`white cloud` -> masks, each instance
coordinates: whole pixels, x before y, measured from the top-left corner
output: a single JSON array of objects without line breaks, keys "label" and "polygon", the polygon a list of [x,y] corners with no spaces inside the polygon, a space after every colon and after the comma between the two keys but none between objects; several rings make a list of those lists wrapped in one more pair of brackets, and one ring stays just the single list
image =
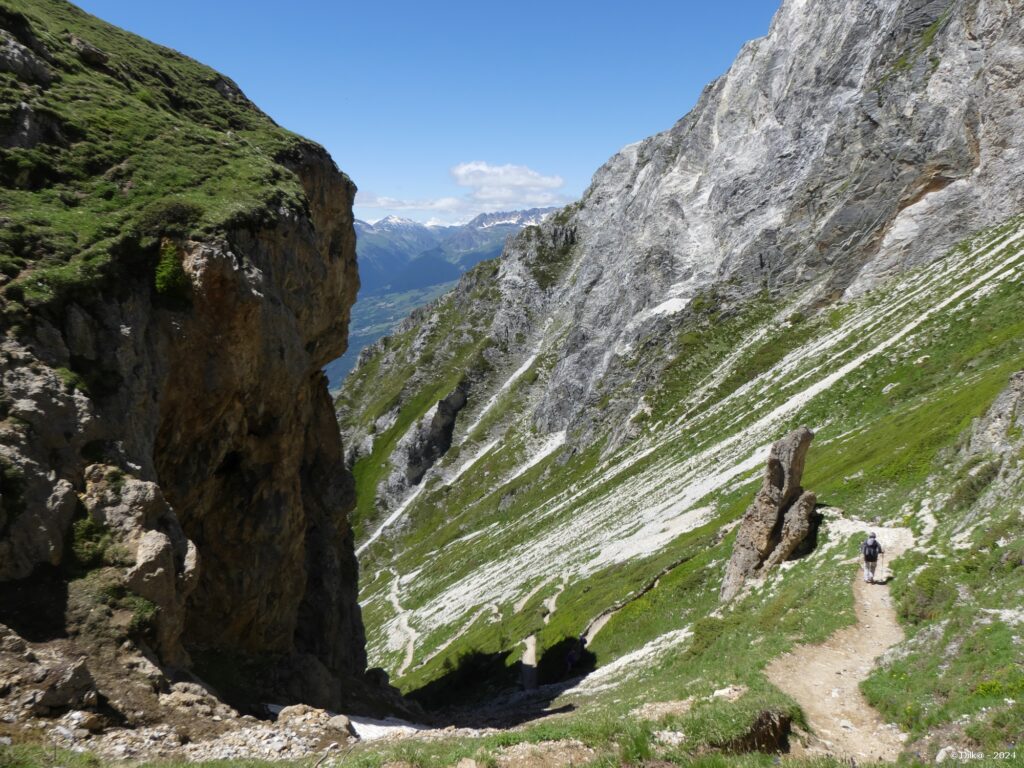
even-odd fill
[{"label": "white cloud", "polygon": [[519,200],[539,200],[550,201],[558,197],[556,191],[564,186],[564,180],[558,176],[546,176],[526,166],[509,164],[494,166],[480,160],[459,164],[451,169],[451,175],[459,186],[469,188],[471,198],[484,203],[492,201]]},{"label": "white cloud", "polygon": [[493,165],[483,161],[472,161],[458,164],[449,170],[456,185],[467,190],[464,195],[413,200],[359,193],[356,200],[357,208],[380,210],[390,212],[419,212],[429,216],[434,223],[454,223],[467,221],[479,213],[563,205],[570,201],[561,191],[565,181],[558,175],[547,176],[526,166],[513,164]]},{"label": "white cloud", "polygon": [[365,208],[376,208],[392,210],[409,210],[455,212],[464,208],[466,201],[460,198],[452,197],[446,197],[434,199],[416,200],[407,200],[385,196],[365,195],[357,193],[356,205]]}]

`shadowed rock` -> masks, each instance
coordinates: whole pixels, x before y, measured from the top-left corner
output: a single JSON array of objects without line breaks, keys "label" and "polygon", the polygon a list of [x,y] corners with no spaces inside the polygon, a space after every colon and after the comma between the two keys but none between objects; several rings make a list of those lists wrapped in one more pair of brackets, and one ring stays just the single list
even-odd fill
[{"label": "shadowed rock", "polygon": [[761,488],[742,519],[731,558],[727,566],[721,590],[721,601],[729,601],[738,594],[747,578],[761,571],[772,568],[787,559],[807,537],[813,529],[816,499],[815,494],[802,488],[800,484],[808,450],[814,435],[807,427],[801,427],[772,445]]}]

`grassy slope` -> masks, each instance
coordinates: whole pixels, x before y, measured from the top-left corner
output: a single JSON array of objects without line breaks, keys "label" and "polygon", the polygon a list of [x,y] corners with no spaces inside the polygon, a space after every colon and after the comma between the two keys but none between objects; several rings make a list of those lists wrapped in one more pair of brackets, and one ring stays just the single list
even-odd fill
[{"label": "grassy slope", "polygon": [[[424,347],[413,349],[417,329],[405,330],[383,340],[381,350],[369,363],[355,370],[349,377],[336,402],[344,426],[368,429],[379,418],[387,414],[401,402],[402,408],[395,422],[379,434],[375,434],[372,454],[360,459],[354,468],[357,494],[357,508],[353,514],[353,525],[358,539],[364,535],[378,518],[375,501],[377,488],[386,475],[386,459],[409,427],[431,407],[455,388],[462,378],[488,366],[483,354],[490,342],[485,333],[484,315],[477,303],[492,301],[494,292],[487,280],[495,275],[495,262],[486,262],[467,273],[466,279],[477,285],[465,294],[448,294],[423,310],[420,317],[429,318],[430,328]],[[429,377],[418,390],[408,386],[417,370],[429,370]],[[382,376],[382,358],[389,357],[389,375]],[[462,339],[462,343],[454,348],[447,343],[453,337]]]},{"label": "grassy slope", "polygon": [[[60,0],[5,0],[1,7],[8,28],[31,30],[22,37],[44,48],[55,78],[48,86],[20,81],[10,72],[0,72],[0,125],[9,130],[23,101],[53,126],[46,141],[30,148],[0,148],[0,207],[6,224],[0,231],[0,267],[4,314],[17,316],[25,306],[51,303],[84,290],[126,270],[155,269],[152,258],[135,259],[153,250],[154,236],[218,232],[234,221],[252,220],[254,213],[271,207],[302,205],[299,180],[278,161],[305,141],[276,126],[221,75],[192,60],[109,25]],[[107,57],[106,64],[86,64],[72,46],[72,35],[101,50]]]},{"label": "grassy slope", "polygon": [[[409,510],[409,524],[397,540],[381,545],[367,569],[363,596],[373,662],[395,669],[402,653],[385,642],[393,611],[385,598],[392,576],[375,568],[383,564],[416,577],[402,586],[401,602],[421,634],[415,663],[398,682],[407,692],[434,680],[469,653],[510,651],[508,664],[518,660],[520,638],[536,631],[541,651],[578,632],[599,613],[638,592],[665,568],[681,561],[653,589],[618,613],[597,637],[591,649],[602,666],[665,632],[690,627],[695,635],[682,646],[586,702],[586,713],[570,731],[598,712],[619,716],[640,702],[703,694],[729,683],[743,682],[751,691],[735,705],[707,702],[675,725],[693,736],[691,743],[716,743],[740,732],[761,707],[792,709],[794,705],[764,681],[759,669],[791,644],[819,640],[852,620],[852,602],[842,561],[852,554],[849,542],[799,563],[719,619],[709,619],[732,538],[714,544],[714,531],[741,515],[755,488],[756,472],[745,472],[694,504],[712,508],[711,523],[679,536],[654,553],[572,577],[545,625],[543,603],[556,586],[543,587],[518,613],[506,599],[495,600],[496,621],[482,600],[452,623],[430,620],[437,603],[473,587],[472,576],[602,504],[611,518],[625,517],[638,487],[651,505],[696,455],[762,418],[767,420],[757,439],[805,422],[820,429],[809,459],[806,482],[825,503],[842,507],[863,519],[923,527],[916,509],[931,476],[943,474],[949,448],[1004,387],[1009,374],[1024,367],[1024,291],[1019,278],[1024,251],[1018,243],[997,255],[999,239],[1020,226],[1015,222],[985,236],[993,240],[968,259],[966,245],[945,262],[843,307],[808,318],[758,300],[740,315],[722,319],[710,308],[695,315],[678,333],[676,362],[648,398],[646,457],[631,445],[609,460],[595,448],[561,465],[556,454],[507,487],[494,480],[518,461],[496,448],[450,487],[429,488]],[[972,732],[987,747],[1003,744],[1020,715],[1008,704],[1017,680],[957,691],[951,681],[980,671],[955,668],[942,690],[954,701],[941,715],[898,712],[911,699],[905,687],[890,703],[869,684],[867,692],[916,736],[964,709],[979,712],[970,697],[991,707]],[[899,341],[868,358],[801,407],[767,417],[802,387],[870,351],[1005,258],[1018,271],[985,281],[929,315]],[[1005,647],[1008,628],[994,629],[987,679],[996,679],[1011,661],[1019,666],[1019,649]],[[509,391],[506,416],[511,422],[527,403],[529,388],[546,375],[542,366],[533,381],[526,377]],[[1010,581],[994,590],[991,605],[1012,605],[1020,569],[1003,565]],[[522,569],[520,595],[542,581],[543,567]],[[916,672],[920,686],[935,687],[935,672],[922,664]],[[553,550],[547,572],[556,575],[563,555]],[[898,577],[906,576],[914,562],[910,557],[896,569]],[[486,528],[488,535],[466,541],[459,538]],[[444,568],[431,567],[442,551]],[[723,367],[723,356],[741,350]],[[988,580],[992,563],[980,568]],[[442,654],[429,652],[449,642]]]}]

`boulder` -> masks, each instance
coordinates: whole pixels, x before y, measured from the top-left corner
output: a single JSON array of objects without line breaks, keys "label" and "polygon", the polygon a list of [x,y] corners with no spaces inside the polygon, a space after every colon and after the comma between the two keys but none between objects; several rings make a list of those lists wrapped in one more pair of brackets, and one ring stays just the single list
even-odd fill
[{"label": "boulder", "polygon": [[186,537],[158,485],[129,475],[116,467],[94,463],[85,469],[86,490],[80,499],[92,520],[106,528],[118,543],[135,549],[135,564],[125,572],[125,586],[136,594],[150,601],[159,609],[156,616],[156,647],[162,662],[186,667],[190,659],[181,644],[186,614],[186,600],[197,584],[199,571],[198,551],[195,543]]},{"label": "boulder", "polygon": [[788,558],[811,535],[816,523],[816,496],[800,486],[807,453],[814,435],[807,427],[801,427],[772,445],[761,487],[741,522],[731,558],[727,566],[720,593],[722,601],[729,601],[739,593],[748,577],[776,566]]},{"label": "boulder", "polygon": [[176,578],[173,547],[168,535],[155,530],[149,530],[143,534],[136,552],[136,564],[127,572],[127,585],[131,590],[159,606],[168,605],[176,599]]},{"label": "boulder", "polygon": [[80,709],[95,706],[98,702],[98,695],[93,678],[83,659],[60,664],[46,670],[41,680],[41,694],[35,698],[33,708],[36,714],[45,715],[55,710]]},{"label": "boulder", "polygon": [[70,38],[71,47],[75,50],[81,60],[88,65],[95,67],[102,67],[108,62],[109,56],[102,50],[88,42],[73,35]]},{"label": "boulder", "polygon": [[355,732],[350,719],[344,715],[337,715],[330,718],[327,722],[327,728],[338,732],[346,736],[354,736]]},{"label": "boulder", "polygon": [[303,704],[299,704],[283,707],[277,717],[278,724],[296,727],[309,726],[322,727],[330,721],[330,715],[322,709]]},{"label": "boulder", "polygon": [[9,31],[0,29],[0,71],[12,72],[21,79],[30,82],[48,85],[53,79],[53,75],[46,63],[34,52],[17,40]]}]

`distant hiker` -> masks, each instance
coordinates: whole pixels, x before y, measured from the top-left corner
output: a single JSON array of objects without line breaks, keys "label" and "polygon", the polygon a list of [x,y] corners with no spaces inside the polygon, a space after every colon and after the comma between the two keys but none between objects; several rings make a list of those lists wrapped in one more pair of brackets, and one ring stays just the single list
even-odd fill
[{"label": "distant hiker", "polygon": [[565,675],[568,676],[581,661],[586,647],[586,634],[584,633],[578,636],[576,641],[569,650],[566,657],[566,666]]},{"label": "distant hiker", "polygon": [[884,554],[884,551],[877,539],[876,534],[872,532],[865,541],[861,544],[861,551],[864,563],[864,579],[866,583],[875,583],[875,573],[878,559],[880,555]]}]

